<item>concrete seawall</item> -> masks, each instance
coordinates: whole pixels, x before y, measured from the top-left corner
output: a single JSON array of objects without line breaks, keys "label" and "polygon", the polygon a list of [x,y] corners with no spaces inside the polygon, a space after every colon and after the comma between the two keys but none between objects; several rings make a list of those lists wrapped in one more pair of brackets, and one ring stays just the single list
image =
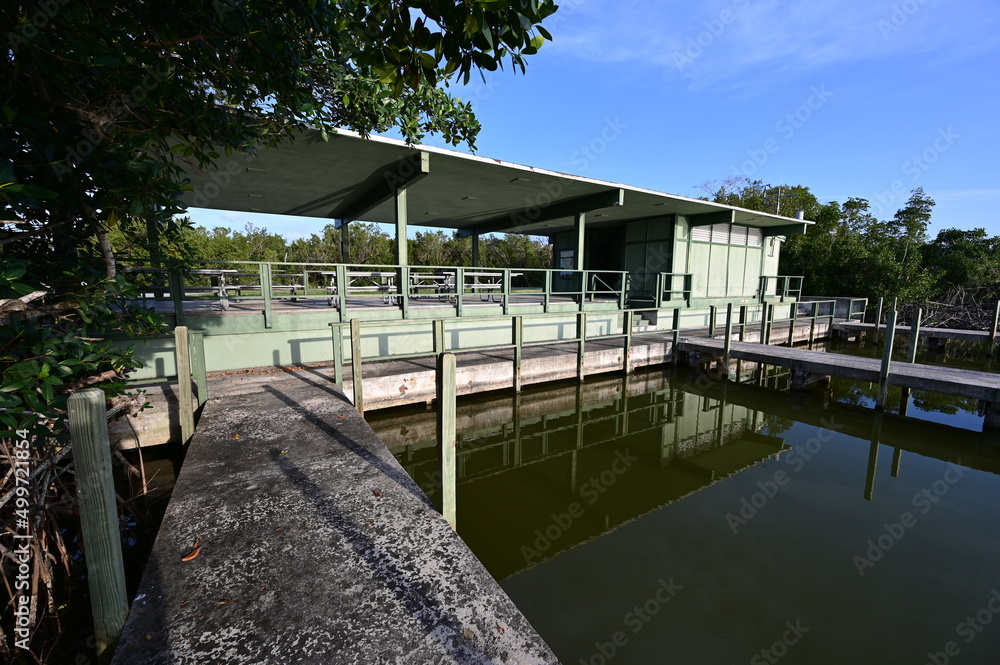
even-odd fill
[{"label": "concrete seawall", "polygon": [[248,393],[213,399],[207,404],[183,466],[114,659],[114,665],[246,664],[503,663],[526,665],[558,662],[552,653],[497,584],[335,386],[315,375],[296,373],[272,378],[268,385]]}]

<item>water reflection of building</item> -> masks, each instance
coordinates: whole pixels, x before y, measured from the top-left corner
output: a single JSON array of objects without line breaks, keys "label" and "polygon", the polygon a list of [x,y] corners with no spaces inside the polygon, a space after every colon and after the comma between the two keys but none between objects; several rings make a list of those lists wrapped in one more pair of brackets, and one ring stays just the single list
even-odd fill
[{"label": "water reflection of building", "polygon": [[[758,433],[766,418],[762,412],[726,402],[724,397],[706,397],[672,388],[665,373],[656,372],[645,375],[589,381],[585,384],[542,388],[481,400],[459,407],[458,494],[458,531],[497,579],[502,579],[755,464],[787,448],[782,439]],[[436,500],[441,488],[433,411],[422,417],[408,411],[374,416],[372,425],[410,475]],[[476,520],[462,521],[463,506],[475,505]]]}]

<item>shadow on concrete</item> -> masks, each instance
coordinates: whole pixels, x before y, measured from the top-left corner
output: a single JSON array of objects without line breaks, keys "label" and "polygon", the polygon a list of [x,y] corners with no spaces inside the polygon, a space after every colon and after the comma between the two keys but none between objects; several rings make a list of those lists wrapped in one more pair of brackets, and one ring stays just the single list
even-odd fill
[{"label": "shadow on concrete", "polygon": [[[315,414],[290,397],[270,386],[264,385],[263,389],[284,403],[332,439],[342,445],[404,489],[428,505],[432,505],[428,498],[402,469],[381,458],[374,453],[350,438],[319,416]],[[342,395],[336,393],[340,399],[346,400]],[[314,382],[306,380],[310,385]]]},{"label": "shadow on concrete", "polygon": [[[448,616],[435,601],[427,597],[387,553],[353,523],[352,519],[344,514],[331,498],[300,469],[277,449],[271,449],[270,454],[272,460],[290,480],[316,508],[319,514],[342,535],[346,542],[377,580],[398,599],[402,607],[422,625],[426,631],[455,662],[462,663],[492,662],[490,657],[464,643],[461,627],[455,619]],[[462,584],[461,580],[455,580],[455,584]]]}]

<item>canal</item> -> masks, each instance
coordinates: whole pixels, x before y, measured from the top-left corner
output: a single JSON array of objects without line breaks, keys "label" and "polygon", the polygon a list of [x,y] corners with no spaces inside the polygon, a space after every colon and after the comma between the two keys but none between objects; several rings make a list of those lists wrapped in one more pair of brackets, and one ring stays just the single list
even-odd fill
[{"label": "canal", "polygon": [[[931,395],[890,393],[891,411],[881,418],[863,406],[874,402],[874,386],[838,380],[798,394],[772,392],[766,386],[781,387],[789,378],[773,367],[766,375],[747,371],[739,384],[722,385],[701,374],[661,371],[532,387],[519,394],[497,393],[459,400],[458,532],[565,664],[607,663],[995,663],[1000,647],[1000,444],[979,434],[975,403]],[[434,411],[420,407],[370,412],[367,419],[399,461],[435,502],[440,494]]]}]

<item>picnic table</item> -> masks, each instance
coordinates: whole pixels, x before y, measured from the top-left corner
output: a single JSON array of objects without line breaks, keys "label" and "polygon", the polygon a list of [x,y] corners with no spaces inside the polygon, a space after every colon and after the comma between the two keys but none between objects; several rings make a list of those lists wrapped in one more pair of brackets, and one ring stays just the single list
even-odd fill
[{"label": "picnic table", "polygon": [[[227,284],[227,278],[233,278],[238,274],[236,269],[191,269],[186,273],[195,276],[208,276],[210,281],[209,285],[184,285],[182,297],[189,293],[207,293],[219,296],[220,309],[227,310],[229,306],[227,291],[232,287]],[[126,268],[122,271],[129,274],[154,274],[169,275],[167,268]]]}]

